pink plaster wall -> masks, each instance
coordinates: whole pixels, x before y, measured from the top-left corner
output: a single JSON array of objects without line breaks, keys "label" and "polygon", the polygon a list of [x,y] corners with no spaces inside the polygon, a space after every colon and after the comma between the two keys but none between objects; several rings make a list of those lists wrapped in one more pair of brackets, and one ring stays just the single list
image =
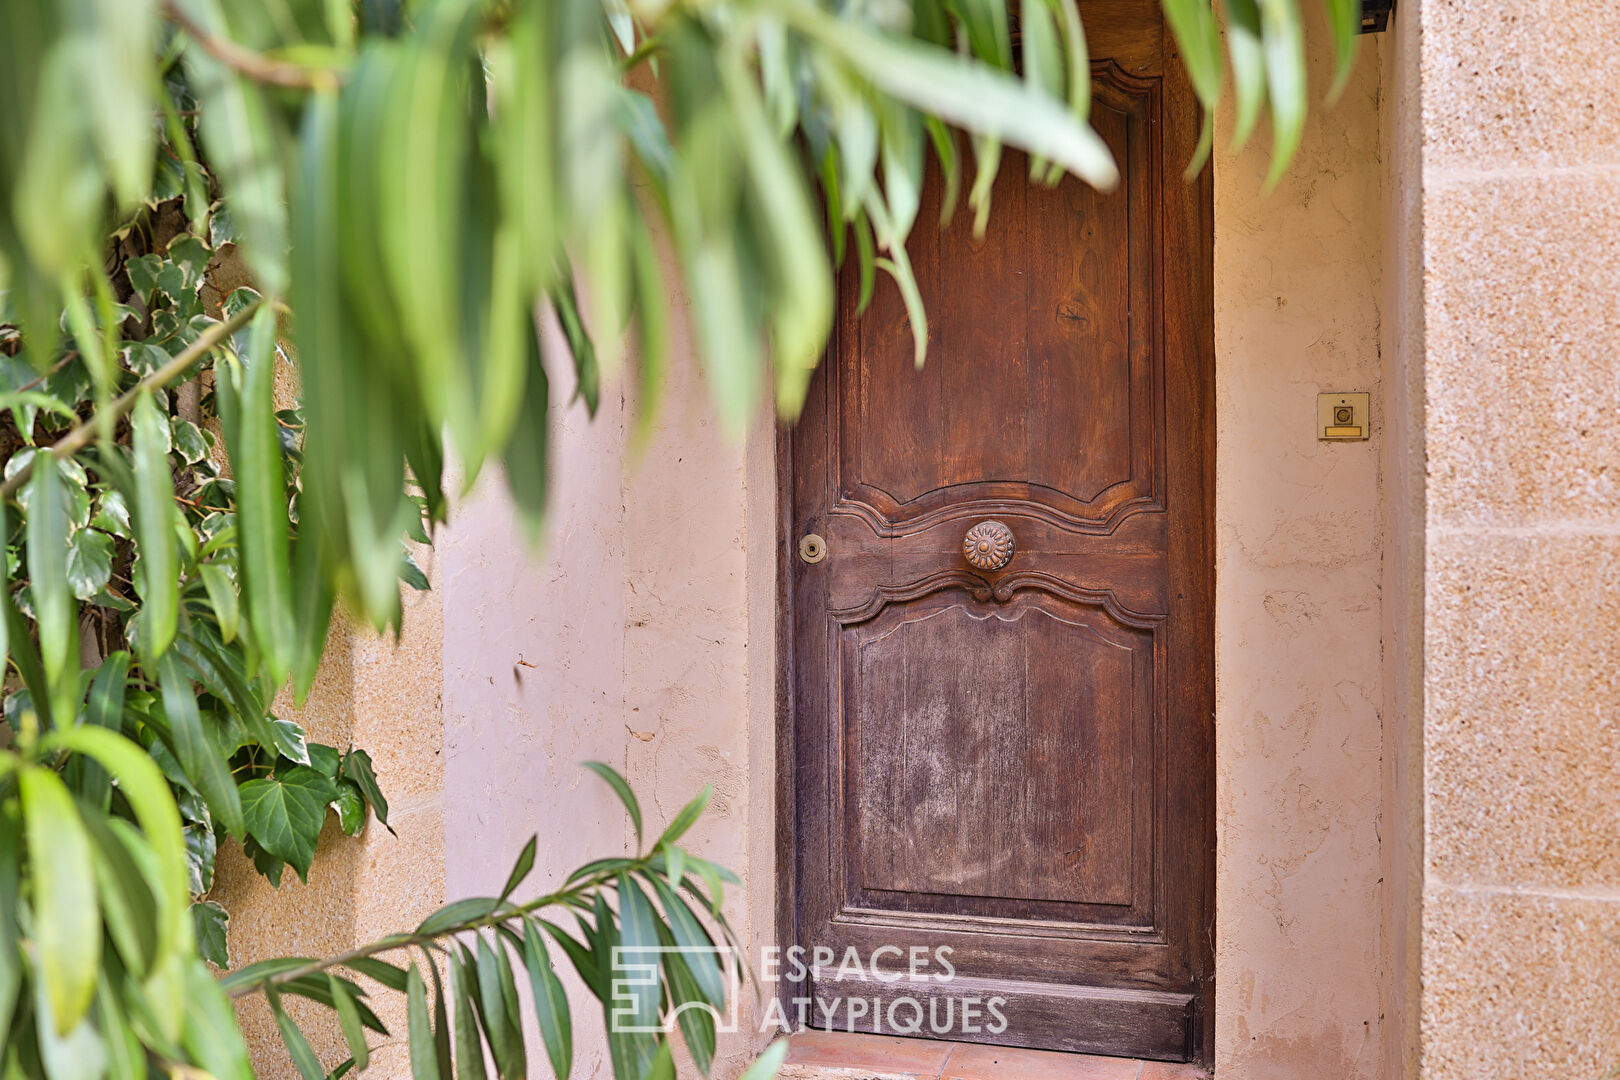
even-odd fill
[{"label": "pink plaster wall", "polygon": [[[632,830],[609,789],[579,766],[586,759],[607,761],[626,775],[641,799],[647,829],[653,836],[708,783],[714,790],[708,811],[684,841],[688,848],[749,878],[761,828],[770,851],[771,796],[754,791],[761,774],[755,750],[770,762],[771,740],[755,748],[749,717],[773,675],[769,634],[750,602],[748,453],[719,432],[688,357],[676,357],[657,429],[643,447],[630,436],[632,406],[611,372],[594,421],[573,397],[572,373],[553,371],[554,499],[540,552],[528,548],[498,475],[486,475],[459,505],[441,549],[444,585],[446,880],[451,896],[496,890],[531,831],[541,835],[532,891],[560,882],[576,864],[633,847]],[[608,1076],[597,1010],[576,993],[576,1076]],[[728,917],[741,934],[770,940],[769,907],[751,907],[742,890],[727,896]],[[720,1075],[736,1075],[751,1057],[752,1041],[722,1041]],[[753,897],[770,897],[769,862]],[[765,590],[767,615],[772,578],[755,576],[752,587]],[[767,536],[774,487],[764,488]]]},{"label": "pink plaster wall", "polygon": [[[1266,139],[1240,155],[1218,155],[1216,167],[1216,322],[1218,363],[1218,804],[1217,1055],[1221,1080],[1385,1077],[1389,948],[1380,828],[1385,790],[1381,638],[1383,389],[1379,362],[1381,235],[1378,51],[1368,48],[1342,102],[1316,120],[1291,174],[1274,194],[1261,194]],[[691,361],[681,360],[658,426],[644,452],[632,448],[621,381],[610,374],[599,417],[588,423],[565,372],[553,379],[557,493],[542,554],[532,555],[518,535],[504,491],[491,475],[463,500],[440,550],[444,613],[445,863],[449,896],[496,889],[525,838],[538,829],[543,843],[533,886],[557,880],[582,859],[623,848],[631,837],[611,796],[576,765],[591,756],[619,765],[643,795],[649,819],[664,820],[706,781],[716,784],[714,808],[692,842],[746,876],[749,894],[729,900],[735,924],[755,943],[775,941],[774,581],[776,563],[774,441],[766,423],[741,443],[717,432]],[[1326,446],[1313,438],[1317,390],[1373,390],[1374,440]],[[580,1032],[580,1077],[607,1076],[589,1028]],[[736,1075],[748,1048],[734,1041],[723,1076]],[[1312,57],[1313,77],[1325,82],[1327,57]]]},{"label": "pink plaster wall", "polygon": [[[1387,1030],[1381,997],[1387,951],[1381,892],[1382,729],[1380,448],[1388,436],[1379,349],[1382,209],[1379,136],[1379,54],[1367,47],[1338,105],[1313,114],[1296,161],[1273,193],[1260,190],[1270,152],[1266,138],[1216,160],[1215,247],[1217,382],[1217,1077],[1235,1080],[1369,1079],[1383,1075]],[[1316,394],[1354,390],[1373,392],[1371,442],[1320,443],[1314,431]],[[1320,47],[1309,56],[1316,99],[1332,77],[1332,57]]]}]

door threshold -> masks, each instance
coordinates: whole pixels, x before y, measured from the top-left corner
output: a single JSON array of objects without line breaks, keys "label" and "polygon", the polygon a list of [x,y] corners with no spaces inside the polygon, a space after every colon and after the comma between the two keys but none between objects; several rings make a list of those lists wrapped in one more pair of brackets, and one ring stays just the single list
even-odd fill
[{"label": "door threshold", "polygon": [[791,1036],[788,1054],[778,1080],[1205,1080],[1209,1073],[1192,1065],[947,1041],[866,1034],[804,1030]]}]

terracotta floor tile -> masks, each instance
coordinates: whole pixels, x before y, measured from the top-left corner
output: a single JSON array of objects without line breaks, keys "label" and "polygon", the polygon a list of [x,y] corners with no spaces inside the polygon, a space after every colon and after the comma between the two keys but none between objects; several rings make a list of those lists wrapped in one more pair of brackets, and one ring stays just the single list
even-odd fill
[{"label": "terracotta floor tile", "polygon": [[789,1064],[873,1070],[889,1074],[914,1075],[932,1080],[937,1077],[951,1049],[951,1044],[937,1041],[850,1033],[803,1031],[791,1036],[787,1060]]},{"label": "terracotta floor tile", "polygon": [[1207,1080],[1208,1072],[1198,1066],[1157,1062],[1146,1062],[1138,1080]]},{"label": "terracotta floor tile", "polygon": [[942,1071],[942,1080],[1137,1080],[1141,1065],[1140,1061],[1118,1058],[1059,1053],[974,1044],[957,1044]]}]

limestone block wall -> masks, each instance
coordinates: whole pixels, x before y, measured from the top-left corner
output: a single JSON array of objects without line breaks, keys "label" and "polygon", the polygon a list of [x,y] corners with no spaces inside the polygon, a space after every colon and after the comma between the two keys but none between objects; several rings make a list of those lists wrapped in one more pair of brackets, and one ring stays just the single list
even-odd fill
[{"label": "limestone block wall", "polygon": [[1596,0],[1498,4],[1467,0],[1426,0],[1421,5],[1421,129],[1427,479],[1422,943],[1421,1071],[1426,1080],[1603,1075],[1620,1061],[1620,1015],[1612,1006],[1620,965],[1620,594],[1620,122],[1618,10]]},{"label": "limestone block wall", "polygon": [[[286,869],[279,889],[270,888],[234,843],[221,844],[212,894],[230,911],[231,961],[236,968],[268,957],[329,955],[414,926],[445,901],[443,767],[444,731],[440,705],[441,605],[439,593],[405,591],[402,638],[379,637],[339,617],[334,623],[321,673],[303,710],[295,710],[282,698],[277,710],[302,722],[311,739],[344,748],[352,744],[370,752],[389,806],[393,835],[372,821],[359,837],[345,837],[330,816],[307,885]],[[243,998],[239,1010],[258,1076],[267,1080],[296,1080],[298,1074],[287,1055],[262,997]],[[330,1012],[290,998],[286,1004],[330,1069],[349,1056]],[[384,1078],[410,1075],[403,1037],[378,1045],[370,1074]],[[373,1003],[380,1018],[395,1032],[404,1033],[405,1011],[402,997],[383,990]],[[419,547],[414,554],[431,580],[438,580],[437,554]]]}]

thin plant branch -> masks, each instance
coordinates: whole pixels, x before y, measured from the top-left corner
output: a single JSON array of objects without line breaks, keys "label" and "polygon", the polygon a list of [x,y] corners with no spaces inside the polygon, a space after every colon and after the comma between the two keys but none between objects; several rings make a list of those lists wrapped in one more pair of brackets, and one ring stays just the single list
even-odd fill
[{"label": "thin plant branch", "polygon": [[279,60],[247,48],[231,40],[214,35],[198,23],[174,0],[165,0],[163,7],[164,15],[176,24],[202,48],[216,59],[240,73],[258,82],[296,89],[333,89],[342,82],[341,72],[326,68],[315,68]]},{"label": "thin plant branch", "polygon": [[[185,372],[190,366],[247,324],[267,301],[261,299],[252,303],[226,321],[210,327],[180,353],[94,415],[82,421],[41,453],[49,453],[60,460],[71,456],[93,441],[101,424],[114,422],[132,409],[143,392],[163,386]],[[0,486],[0,501],[12,498],[28,482],[37,454]]]},{"label": "thin plant branch", "polygon": [[230,989],[228,995],[235,999],[264,989],[268,985],[279,986],[380,954],[408,948],[425,948],[435,946],[440,939],[486,928],[526,916],[535,911],[561,904],[610,883],[622,872],[632,872],[645,869],[651,859],[643,858],[610,871],[598,871],[563,889],[521,904],[504,903],[490,914],[461,922],[432,933],[409,932],[391,935],[358,947],[279,972]]}]

